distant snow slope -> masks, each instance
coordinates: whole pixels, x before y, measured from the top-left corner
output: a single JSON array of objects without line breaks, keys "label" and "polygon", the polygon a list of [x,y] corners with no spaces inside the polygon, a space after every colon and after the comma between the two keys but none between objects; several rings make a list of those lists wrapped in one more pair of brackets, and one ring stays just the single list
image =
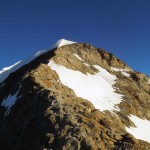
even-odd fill
[{"label": "distant snow slope", "polygon": [[114,81],[117,79],[115,75],[110,74],[107,70],[102,68],[102,67],[95,65],[93,66],[99,70],[99,72],[94,74],[95,75],[88,74],[84,74],[81,72],[69,69],[61,65],[57,64],[53,61],[50,61],[48,64],[52,70],[54,70],[58,73],[61,83],[65,85],[74,90],[74,91],[78,97],[81,97],[90,101],[95,107],[95,108],[100,110],[101,111],[108,110],[112,111],[113,110],[119,110],[119,109],[116,105],[120,103],[122,100],[122,95],[120,94],[115,93],[115,88],[114,90],[113,86],[116,82]]},{"label": "distant snow slope", "polygon": [[145,120],[133,115],[132,115],[129,117],[131,121],[135,124],[136,127],[129,127],[131,128],[126,127],[126,131],[133,135],[136,139],[140,139],[146,141],[150,143],[150,122],[149,120]]},{"label": "distant snow slope", "polygon": [[[45,53],[47,51],[45,50],[41,50],[43,51],[39,51],[34,54],[34,55],[27,59],[23,61],[20,61],[9,67],[2,68],[4,69],[0,71],[0,83],[1,83],[12,73],[16,71],[20,68],[29,63],[39,56]],[[69,41],[64,39],[59,39],[61,40],[58,40],[54,46],[54,48],[58,48],[62,46],[72,44],[76,42]]]}]

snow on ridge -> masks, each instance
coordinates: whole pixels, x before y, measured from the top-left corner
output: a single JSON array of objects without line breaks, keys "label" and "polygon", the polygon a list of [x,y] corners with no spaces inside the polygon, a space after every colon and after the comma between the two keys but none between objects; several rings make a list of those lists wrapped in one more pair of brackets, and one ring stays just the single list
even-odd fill
[{"label": "snow on ridge", "polygon": [[33,55],[27,59],[23,61],[20,61],[9,67],[5,67],[4,69],[0,71],[0,83],[1,83],[12,73],[16,71],[20,68],[34,60],[34,59],[38,57],[46,52],[46,50],[41,50],[43,51],[39,51],[37,52]]},{"label": "snow on ridge", "polygon": [[5,112],[5,116],[9,115],[10,111],[12,106],[15,105],[16,101],[18,97],[17,96],[20,90],[21,86],[20,86],[18,90],[14,95],[10,95],[5,99],[2,101],[1,106],[5,107],[7,110]]},{"label": "snow on ridge", "polygon": [[130,74],[126,72],[130,71],[127,69],[123,69],[111,67],[112,70],[116,72],[121,72],[124,76],[129,77],[130,77]]},{"label": "snow on ridge", "polygon": [[132,115],[128,117],[130,118],[130,120],[137,126],[135,127],[129,127],[131,128],[126,127],[126,131],[133,135],[136,139],[138,139],[149,142],[150,144],[150,133],[149,135],[150,131],[150,120],[142,119],[136,116]]},{"label": "snow on ridge", "polygon": [[50,61],[48,64],[52,70],[54,70],[58,73],[59,77],[61,83],[67,86],[73,90],[78,97],[81,97],[88,100],[89,101],[95,106],[95,108],[100,110],[101,111],[107,110],[111,111],[115,110],[119,111],[119,109],[116,105],[120,103],[122,101],[122,97],[123,95],[116,93],[115,92],[115,88],[114,90],[113,86],[116,82],[115,80],[117,79],[115,75],[110,74],[107,70],[99,66],[95,65],[93,66],[99,70],[99,72],[94,74],[94,75],[87,73],[88,74],[84,74],[81,72],[69,69],[61,65],[57,64],[53,61]]},{"label": "snow on ridge", "polygon": [[60,39],[60,41],[59,39],[53,47],[54,48],[60,48],[62,46],[68,45],[76,43],[76,42],[71,41],[63,39]]},{"label": "snow on ridge", "polygon": [[[16,71],[25,65],[29,63],[34,60],[34,59],[47,52],[46,50],[42,50],[37,52],[34,54],[34,55],[25,60],[21,61],[19,61],[13,65],[9,67],[6,67],[1,70],[0,71],[0,83],[1,83],[12,73]],[[54,47],[54,48],[58,48],[62,46],[72,44],[76,42],[69,41],[64,39],[61,39],[57,41]]]},{"label": "snow on ridge", "polygon": [[14,64],[8,67],[3,68],[0,72],[0,74],[8,70],[9,70],[21,62],[22,61],[19,61]]}]

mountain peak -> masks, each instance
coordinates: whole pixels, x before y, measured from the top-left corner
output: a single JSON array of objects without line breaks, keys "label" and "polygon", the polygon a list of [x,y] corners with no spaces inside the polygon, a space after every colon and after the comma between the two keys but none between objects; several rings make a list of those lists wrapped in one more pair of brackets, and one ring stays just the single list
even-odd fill
[{"label": "mountain peak", "polygon": [[100,48],[96,48],[89,44],[85,43],[77,43],[63,39],[61,39],[56,42],[54,49],[39,51],[29,58],[14,65],[3,69],[0,73],[0,147],[4,150],[9,150],[13,149],[17,150],[44,149],[58,149],[71,150],[84,149],[88,150],[95,149],[95,150],[102,149],[115,150],[134,149],[143,150],[150,149],[150,137],[148,133],[150,133],[150,101],[150,78],[143,74],[133,70],[122,61],[110,53]]},{"label": "mountain peak", "polygon": [[77,42],[70,41],[65,39],[61,39],[59,40],[55,43],[54,48],[58,48],[62,46],[68,45],[76,43]]}]

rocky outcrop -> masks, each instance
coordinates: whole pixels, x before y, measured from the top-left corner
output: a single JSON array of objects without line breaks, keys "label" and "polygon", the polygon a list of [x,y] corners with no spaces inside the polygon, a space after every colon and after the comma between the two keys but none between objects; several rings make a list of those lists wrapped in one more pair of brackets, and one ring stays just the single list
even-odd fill
[{"label": "rocky outcrop", "polygon": [[[10,95],[14,95],[19,90],[17,97],[16,103],[12,106],[8,115],[5,114],[6,108],[2,106],[0,108],[0,147],[4,150],[42,150],[50,149],[57,150],[118,150],[146,150],[150,149],[150,145],[147,141],[138,140],[126,131],[125,127],[135,126],[128,116],[131,114],[136,116],[150,120],[150,86],[148,83],[148,77],[140,73],[134,71],[123,62],[117,58],[112,54],[105,51],[99,48],[97,49],[90,45],[85,43],[75,43],[75,44],[63,46],[57,49],[54,49],[40,56],[31,62],[10,75],[4,82],[0,84],[0,103]],[[117,81],[114,87],[118,93],[123,95],[123,101],[118,106],[120,110],[111,112],[107,110],[103,111],[98,110],[87,100],[77,96],[74,90],[62,84],[59,79],[59,75],[46,64],[51,60],[69,69],[80,71],[84,74],[94,74],[99,71],[92,65],[99,65],[117,77]],[[126,70],[130,77],[126,77],[121,71],[113,71],[113,67]]]}]

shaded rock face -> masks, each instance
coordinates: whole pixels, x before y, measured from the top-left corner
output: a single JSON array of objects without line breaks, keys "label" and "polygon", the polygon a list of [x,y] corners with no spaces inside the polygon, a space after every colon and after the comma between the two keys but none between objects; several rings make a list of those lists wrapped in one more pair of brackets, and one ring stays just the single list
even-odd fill
[{"label": "shaded rock face", "polygon": [[[97,49],[90,45],[85,43],[77,44],[63,46],[57,49],[54,49],[40,56],[30,63],[24,66],[12,74],[2,83],[0,83],[0,103],[10,95],[14,95],[19,90],[17,95],[15,104],[10,109],[7,115],[5,113],[7,108],[0,106],[0,149],[7,150],[47,150],[51,149],[56,150],[135,150],[150,150],[150,144],[145,141],[139,140],[135,138],[125,130],[125,127],[135,126],[128,116],[131,114],[149,120],[150,120],[150,86],[148,83],[149,78],[141,73],[135,72],[124,63],[113,55],[99,48]],[[99,71],[92,65],[98,65],[106,69],[118,78],[115,85],[116,92],[123,95],[123,101],[118,106],[121,110],[112,112],[106,110],[102,111],[95,109],[92,103],[85,99],[76,96],[74,90],[62,84],[59,79],[59,75],[47,65],[50,60],[67,68],[73,70],[81,71],[84,74],[94,74]],[[127,77],[120,71],[113,71],[111,67],[128,70],[129,77]],[[76,54],[80,59],[75,56]]]}]

